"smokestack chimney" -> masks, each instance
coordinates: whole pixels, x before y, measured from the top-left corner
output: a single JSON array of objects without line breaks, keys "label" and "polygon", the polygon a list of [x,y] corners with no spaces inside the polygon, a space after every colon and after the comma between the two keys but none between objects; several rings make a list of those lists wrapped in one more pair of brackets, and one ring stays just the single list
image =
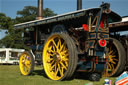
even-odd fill
[{"label": "smokestack chimney", "polygon": [[42,12],[43,10],[43,0],[38,0],[38,12],[37,19],[39,20],[43,18]]},{"label": "smokestack chimney", "polygon": [[82,0],[77,0],[77,10],[83,9],[82,8]]}]

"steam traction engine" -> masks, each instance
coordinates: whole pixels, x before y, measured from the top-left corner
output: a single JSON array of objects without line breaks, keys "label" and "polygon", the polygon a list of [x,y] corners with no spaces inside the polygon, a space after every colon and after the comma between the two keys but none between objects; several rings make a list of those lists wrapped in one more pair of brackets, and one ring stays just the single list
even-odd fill
[{"label": "steam traction engine", "polygon": [[[53,80],[59,80],[70,79],[73,75],[75,71],[82,72],[86,72],[91,74],[96,73],[101,74],[103,73],[105,68],[106,68],[108,57],[108,50],[107,46],[109,43],[109,26],[108,24],[110,21],[115,22],[120,20],[120,16],[115,13],[112,10],[111,12],[109,8],[110,4],[104,3],[98,8],[87,9],[87,10],[84,9],[69,13],[52,17],[42,19],[28,22],[15,25],[15,29],[19,29],[23,28],[28,29],[34,29],[30,31],[31,38],[29,41],[30,42],[25,44],[31,47],[32,47],[32,51],[27,51],[23,53],[20,57],[20,63],[19,63],[21,74],[26,75],[27,75],[31,74],[34,68],[34,59],[36,60],[37,56],[36,56],[39,51],[42,58],[42,61],[44,69],[45,72],[48,77],[49,78]],[[24,33],[24,36],[28,36],[26,35]],[[96,80],[94,79],[92,78],[92,80]]]}]

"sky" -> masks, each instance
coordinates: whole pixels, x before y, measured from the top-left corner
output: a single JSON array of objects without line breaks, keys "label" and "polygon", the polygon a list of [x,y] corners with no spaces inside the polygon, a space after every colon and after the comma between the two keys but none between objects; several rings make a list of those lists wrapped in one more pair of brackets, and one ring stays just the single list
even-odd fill
[{"label": "sky", "polygon": [[[37,6],[37,1],[39,0],[0,0],[0,12],[2,12],[6,14],[6,15],[12,17],[10,18],[15,18],[17,16],[16,13],[19,10],[21,10],[25,7],[23,6]],[[111,4],[111,9],[116,12],[122,16],[128,16],[128,0],[83,0],[83,9],[91,8],[95,7],[99,7],[102,2],[102,1],[107,2]],[[76,5],[77,0],[44,0],[44,8],[48,8],[52,9],[55,13],[60,14],[61,14],[74,11],[76,10]]]},{"label": "sky", "polygon": [[[23,6],[37,6],[37,1],[39,0],[0,0],[0,12],[4,13],[8,16],[12,18],[14,18],[18,15],[17,14],[16,15],[17,11],[21,10],[25,7]],[[99,7],[102,2],[106,2],[110,3],[111,7],[111,9],[117,13],[122,16],[128,16],[128,0],[83,0],[83,2],[82,0],[83,4],[82,8],[85,9],[90,8]],[[77,3],[76,4],[77,0],[44,0],[44,8],[49,8],[55,12],[55,13],[60,14],[66,13],[69,12],[76,11],[77,7],[76,9]],[[3,35],[4,37],[4,35],[1,31],[0,34],[0,39],[1,39]]]}]

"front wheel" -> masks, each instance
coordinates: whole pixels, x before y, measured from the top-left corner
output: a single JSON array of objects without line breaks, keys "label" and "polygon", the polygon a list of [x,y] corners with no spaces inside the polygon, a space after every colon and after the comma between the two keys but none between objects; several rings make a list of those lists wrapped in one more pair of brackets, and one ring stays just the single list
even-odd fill
[{"label": "front wheel", "polygon": [[51,35],[47,40],[44,47],[43,52],[43,64],[45,72],[48,77],[53,80],[62,80],[71,78],[73,74],[75,71],[77,64],[77,54],[75,45],[73,41],[69,35],[62,33],[55,33]]},{"label": "front wheel", "polygon": [[26,76],[31,74],[34,69],[34,59],[31,53],[27,51],[23,52],[20,56],[19,65],[21,74]]}]

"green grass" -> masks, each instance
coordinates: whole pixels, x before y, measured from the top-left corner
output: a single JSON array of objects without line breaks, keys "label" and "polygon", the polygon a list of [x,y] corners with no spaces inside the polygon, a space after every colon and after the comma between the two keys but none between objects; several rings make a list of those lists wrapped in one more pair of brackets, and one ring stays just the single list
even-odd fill
[{"label": "green grass", "polygon": [[[20,74],[19,67],[16,65],[0,65],[0,85],[84,85],[91,82],[91,81],[79,78],[68,81],[54,81],[47,78],[46,78],[41,66],[36,66],[34,72],[33,71],[32,75],[28,76],[23,76]],[[96,82],[92,82],[93,84],[94,85],[104,85],[104,79],[106,78],[101,78],[100,81]],[[112,80],[112,82],[114,82],[116,78],[109,77],[111,78],[108,78]]]}]

